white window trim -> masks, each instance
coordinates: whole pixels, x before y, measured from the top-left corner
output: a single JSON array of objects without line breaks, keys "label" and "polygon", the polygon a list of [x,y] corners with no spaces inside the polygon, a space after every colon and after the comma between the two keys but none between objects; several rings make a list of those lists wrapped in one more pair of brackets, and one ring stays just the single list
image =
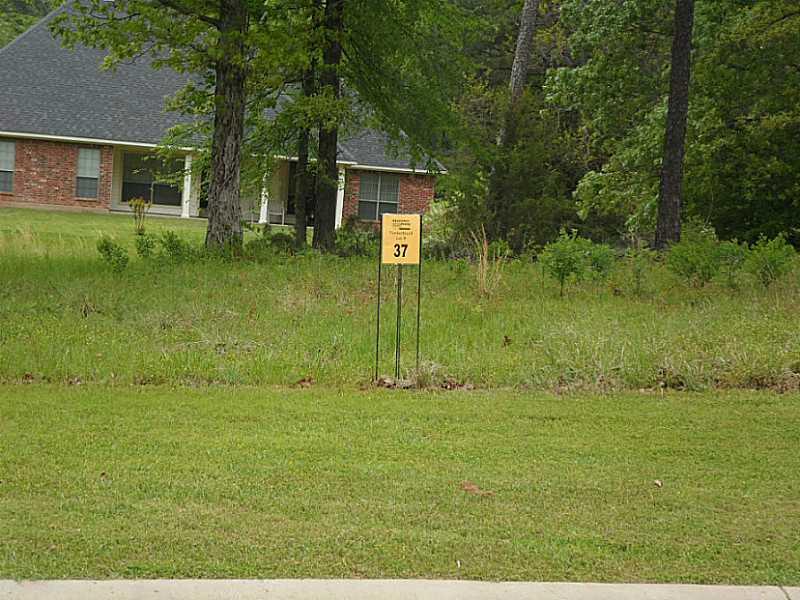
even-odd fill
[{"label": "white window trim", "polygon": [[[92,201],[96,201],[99,200],[100,192],[100,177],[102,162],[102,153],[100,149],[94,148],[79,148],[76,168],[75,189],[75,197],[81,199]],[[82,151],[92,151],[97,153],[97,173],[95,177],[82,176],[80,173],[80,156]],[[95,196],[83,196],[79,194],[79,181],[82,180],[94,179],[96,181]]]}]

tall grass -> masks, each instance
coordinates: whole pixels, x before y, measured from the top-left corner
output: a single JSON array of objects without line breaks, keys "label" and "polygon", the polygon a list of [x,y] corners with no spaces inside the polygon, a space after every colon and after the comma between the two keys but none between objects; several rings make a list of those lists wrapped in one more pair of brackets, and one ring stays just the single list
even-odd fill
[{"label": "tall grass", "polygon": [[[323,384],[367,385],[374,358],[376,278],[374,260],[310,255],[289,258],[275,256],[256,263],[207,260],[192,262],[143,261],[134,258],[125,272],[117,275],[101,263],[95,248],[98,237],[108,235],[133,251],[133,219],[129,216],[76,214],[0,209],[0,382],[23,381],[206,384],[292,384],[308,376]],[[800,297],[798,269],[767,291],[753,284],[735,292],[720,282],[698,289],[687,286],[657,263],[649,263],[642,289],[634,290],[630,264],[621,263],[608,282],[573,285],[565,299],[534,263],[513,260],[503,268],[503,285],[497,293],[481,294],[472,266],[460,261],[426,263],[423,270],[422,311],[422,356],[444,377],[487,387],[520,386],[544,389],[599,389],[765,387],[783,390],[800,389],[800,337],[797,332]],[[385,273],[381,372],[392,372],[395,295],[391,273]],[[416,280],[406,287],[403,330],[403,367],[413,367]],[[153,233],[170,229],[199,244],[203,236],[203,223],[152,218],[146,225]]]}]

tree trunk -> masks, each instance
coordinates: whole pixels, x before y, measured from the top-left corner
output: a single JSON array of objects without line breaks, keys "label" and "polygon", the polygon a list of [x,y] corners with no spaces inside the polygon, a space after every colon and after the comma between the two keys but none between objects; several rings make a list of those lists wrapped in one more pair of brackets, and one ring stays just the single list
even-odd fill
[{"label": "tree trunk", "polygon": [[[308,168],[309,160],[309,151],[311,132],[310,128],[306,127],[300,131],[298,143],[298,160],[294,185],[295,189],[295,244],[298,249],[305,248],[307,241],[307,208],[309,204],[309,197],[313,191],[312,182]],[[302,89],[305,97],[311,97],[315,92],[315,76],[313,67],[304,72]]]},{"label": "tree trunk", "polygon": [[[338,125],[327,123],[320,124],[319,137],[318,166],[316,188],[316,208],[313,247],[323,250],[332,250],[335,242],[335,224],[338,181],[337,155],[338,149]],[[321,92],[329,94],[337,100],[341,94],[339,70],[342,56],[341,36],[344,26],[344,0],[327,0],[324,17],[324,26],[328,39],[323,54],[323,62],[320,72],[320,82]]]},{"label": "tree trunk", "polygon": [[500,141],[501,147],[505,147],[516,140],[516,120],[518,104],[524,90],[530,65],[533,46],[533,40],[536,29],[536,21],[538,14],[540,0],[526,0],[522,12],[520,26],[512,69],[510,84],[510,100],[509,109],[506,114],[504,126],[501,132]]},{"label": "tree trunk", "polygon": [[668,244],[680,241],[681,233],[681,215],[686,131],[688,118],[692,39],[694,15],[694,0],[676,0],[675,19],[671,61],[670,90],[662,170],[661,175],[655,245],[658,250],[664,249]]},{"label": "tree trunk", "polygon": [[520,24],[510,82],[510,92],[509,105],[504,117],[504,121],[498,136],[498,151],[490,177],[488,195],[488,206],[493,222],[489,225],[492,238],[505,237],[511,225],[507,214],[508,202],[505,186],[507,176],[506,151],[516,143],[519,103],[524,91],[530,64],[540,0],[525,0],[520,19]]},{"label": "tree trunk", "polygon": [[211,167],[208,197],[208,223],[205,246],[210,249],[237,250],[242,244],[240,185],[241,152],[244,131],[246,80],[245,47],[244,40],[248,25],[248,12],[245,0],[220,0],[219,57],[216,62],[215,103],[214,127],[211,151]]}]

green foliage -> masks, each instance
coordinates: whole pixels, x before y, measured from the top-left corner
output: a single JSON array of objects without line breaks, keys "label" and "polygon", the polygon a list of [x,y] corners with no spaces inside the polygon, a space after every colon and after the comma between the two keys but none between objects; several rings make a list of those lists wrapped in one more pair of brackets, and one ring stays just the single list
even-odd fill
[{"label": "green foliage", "polygon": [[611,275],[616,263],[616,255],[613,249],[607,245],[594,243],[589,240],[582,239],[581,241],[588,259],[589,273],[592,278],[601,281],[605,280]]},{"label": "green foliage", "polygon": [[[795,0],[761,2],[721,1],[696,3],[691,103],[686,148],[686,185],[684,203],[686,214],[710,223],[721,237],[754,243],[762,234],[771,238],[783,232],[792,244],[799,245],[800,209],[800,72],[789,57],[800,55],[800,19]],[[670,43],[674,3],[657,0],[629,0],[621,3],[602,0],[563,0],[560,28],[572,56],[581,58],[574,63],[550,70],[544,87],[550,105],[561,115],[573,115],[590,158],[575,189],[582,216],[605,215],[627,221],[643,233],[652,231],[662,156],[669,71]]]},{"label": "green foliage", "polygon": [[159,240],[154,236],[146,233],[136,236],[134,240],[137,254],[141,259],[150,259],[154,254]]},{"label": "green foliage", "polygon": [[334,252],[341,257],[364,256],[373,256],[377,255],[379,244],[378,235],[376,230],[371,225],[359,223],[358,218],[348,219],[336,232]]},{"label": "green foliage", "polygon": [[745,270],[756,278],[764,287],[768,287],[791,271],[796,252],[792,246],[788,244],[784,236],[780,235],[770,240],[765,237],[760,238],[752,248],[744,264]]},{"label": "green foliage", "polygon": [[457,258],[462,258],[470,254],[469,243],[461,233],[458,209],[453,203],[446,201],[435,201],[424,216],[423,225],[424,230],[423,241],[423,251],[426,257],[437,260],[443,260]]},{"label": "green foliage", "polygon": [[738,287],[738,283],[737,278],[744,265],[749,253],[749,249],[746,243],[739,243],[735,240],[721,242],[717,249],[717,254],[721,271],[724,276],[725,282],[729,288],[734,289]]},{"label": "green foliage", "polygon": [[719,245],[715,234],[712,230],[704,228],[686,228],[681,240],[669,248],[666,261],[668,268],[677,275],[683,278],[689,283],[702,287],[711,281],[720,271],[721,264],[720,260]]},{"label": "green foliage", "polygon": [[[95,247],[100,233],[133,250],[135,235],[126,216],[4,208],[0,220],[0,353],[14,360],[0,360],[0,382],[22,382],[27,374],[54,382],[81,381],[121,386],[156,381],[168,385],[291,385],[309,375],[322,385],[339,385],[354,389],[369,378],[367,366],[375,358],[375,264],[374,259],[324,257],[313,253],[300,257],[276,257],[263,261],[194,260],[178,264],[156,259],[148,266],[134,260],[121,278],[101,264]],[[686,290],[660,262],[647,266],[645,296],[635,300],[617,292],[619,285],[597,285],[585,280],[569,290],[569,298],[558,299],[558,284],[528,260],[505,261],[501,291],[477,302],[474,261],[432,261],[423,268],[423,359],[439,363],[446,374],[483,388],[527,386],[532,389],[636,390],[671,385],[695,390],[740,387],[797,390],[800,383],[796,315],[800,314],[800,279],[790,275],[780,281],[780,295],[768,290],[749,277],[740,282],[751,287],[736,295],[723,286]],[[205,232],[201,221],[164,218],[147,225],[154,236],[169,228],[199,248]],[[393,295],[389,285],[383,288],[388,309],[382,312],[382,330],[394,333]],[[383,373],[393,369],[393,334],[382,339]],[[413,340],[415,319],[404,317],[402,339]],[[621,268],[611,276],[614,284],[630,273]],[[92,352],[77,351],[86,340],[92,340]],[[413,366],[411,352],[402,365]],[[88,311],[91,318],[75,318]]]},{"label": "green foliage", "polygon": [[602,244],[596,244],[589,240],[578,236],[576,231],[569,232],[562,230],[557,240],[546,245],[538,259],[546,272],[559,282],[560,294],[563,298],[565,285],[570,279],[579,281],[587,276],[598,279],[603,279],[607,278],[614,266],[614,254],[611,248]]},{"label": "green foliage", "polygon": [[242,254],[245,259],[260,262],[268,260],[274,256],[274,251],[270,243],[269,237],[265,235],[252,239],[244,244]]},{"label": "green foliage", "polygon": [[652,269],[656,259],[657,253],[651,249],[647,248],[640,239],[634,239],[633,242],[625,252],[625,259],[629,267],[632,290],[635,296],[640,297],[644,294],[647,275]]},{"label": "green foliage", "polygon": [[297,252],[295,236],[290,232],[285,230],[273,230],[267,226],[262,231],[262,235],[247,242],[244,246],[242,254],[243,258],[259,262],[268,261],[278,256],[289,256],[293,255]]},{"label": "green foliage", "polygon": [[195,247],[192,243],[184,239],[173,231],[167,230],[161,236],[158,240],[161,246],[161,255],[169,260],[180,262],[190,260],[199,257],[201,253],[200,249]]},{"label": "green foliage", "polygon": [[11,42],[51,10],[61,3],[57,0],[0,0],[0,49]]},{"label": "green foliage", "polygon": [[277,231],[270,234],[267,239],[268,239],[269,246],[273,252],[277,254],[290,255],[294,253],[296,244],[294,235],[287,231]]},{"label": "green foliage", "polygon": [[129,262],[129,256],[127,250],[107,236],[103,236],[97,243],[97,249],[103,261],[110,266],[113,271],[117,273],[123,272],[126,268]]}]

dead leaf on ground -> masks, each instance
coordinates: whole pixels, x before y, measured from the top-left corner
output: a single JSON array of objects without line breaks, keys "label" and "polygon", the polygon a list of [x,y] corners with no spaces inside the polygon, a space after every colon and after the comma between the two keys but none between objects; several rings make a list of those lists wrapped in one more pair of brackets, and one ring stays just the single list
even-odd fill
[{"label": "dead leaf on ground", "polygon": [[467,493],[470,494],[484,497],[489,496],[494,496],[495,494],[493,491],[481,489],[478,485],[472,482],[468,481],[463,481],[461,484],[461,489]]},{"label": "dead leaf on ground", "polygon": [[663,487],[663,483],[661,480],[657,479],[653,482],[656,487],[661,488]]},{"label": "dead leaf on ground", "polygon": [[302,388],[308,388],[312,387],[315,383],[315,380],[311,377],[304,377],[297,382],[297,386],[301,387]]},{"label": "dead leaf on ground", "polygon": [[474,389],[473,385],[469,383],[463,383],[453,378],[446,378],[441,385],[442,389],[453,391],[470,391]]},{"label": "dead leaf on ground", "polygon": [[392,377],[380,377],[376,382],[376,386],[391,389],[411,389],[414,387],[414,383],[409,380],[390,378]]}]

